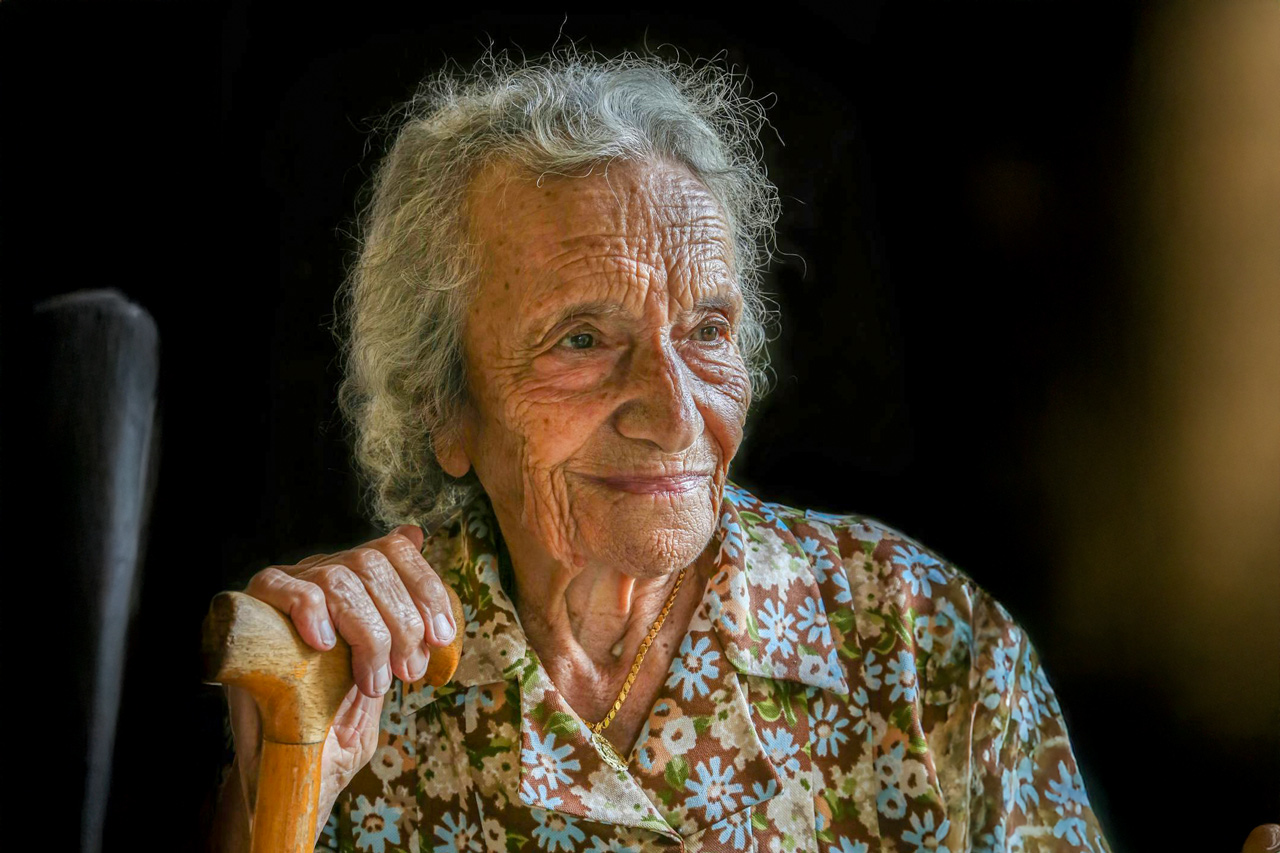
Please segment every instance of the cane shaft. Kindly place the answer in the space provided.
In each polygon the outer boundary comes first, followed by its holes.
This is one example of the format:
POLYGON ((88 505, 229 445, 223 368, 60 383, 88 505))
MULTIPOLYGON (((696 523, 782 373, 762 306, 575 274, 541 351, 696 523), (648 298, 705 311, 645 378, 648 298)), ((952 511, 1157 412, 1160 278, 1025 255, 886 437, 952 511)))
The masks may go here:
POLYGON ((263 741, 252 837, 251 853, 312 853, 315 847, 317 815, 323 742, 303 744, 286 744, 263 741))

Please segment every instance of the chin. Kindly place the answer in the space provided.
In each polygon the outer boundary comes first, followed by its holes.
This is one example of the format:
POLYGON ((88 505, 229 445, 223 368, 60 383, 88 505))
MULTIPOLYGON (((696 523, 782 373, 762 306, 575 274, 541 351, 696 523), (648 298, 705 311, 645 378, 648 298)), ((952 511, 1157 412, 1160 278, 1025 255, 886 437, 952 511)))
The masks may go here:
POLYGON ((704 494, 689 507, 663 506, 657 501, 647 512, 634 514, 615 511, 599 532, 603 535, 587 537, 588 550, 600 560, 611 564, 627 574, 639 578, 661 577, 693 563, 706 547, 714 532, 716 516, 704 494))

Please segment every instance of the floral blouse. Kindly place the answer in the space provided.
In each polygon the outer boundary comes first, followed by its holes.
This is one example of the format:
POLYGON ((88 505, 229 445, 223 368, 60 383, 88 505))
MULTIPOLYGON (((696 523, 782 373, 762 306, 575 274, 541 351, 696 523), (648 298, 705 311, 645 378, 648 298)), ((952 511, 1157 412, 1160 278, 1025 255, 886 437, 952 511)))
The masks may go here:
POLYGON ((563 851, 750 850, 819 853, 1108 850, 1073 757, 1058 702, 1026 636, 1002 607, 964 574, 912 540, 870 519, 805 511, 767 503, 730 484, 713 544, 719 553, 695 615, 623 772, 611 769, 592 746, 585 724, 559 692, 526 639, 502 582, 506 560, 490 505, 482 497, 427 541, 423 553, 464 602, 466 639, 455 679, 442 688, 396 682, 386 698, 377 753, 339 798, 317 849, 382 853, 494 853, 519 850, 563 851))

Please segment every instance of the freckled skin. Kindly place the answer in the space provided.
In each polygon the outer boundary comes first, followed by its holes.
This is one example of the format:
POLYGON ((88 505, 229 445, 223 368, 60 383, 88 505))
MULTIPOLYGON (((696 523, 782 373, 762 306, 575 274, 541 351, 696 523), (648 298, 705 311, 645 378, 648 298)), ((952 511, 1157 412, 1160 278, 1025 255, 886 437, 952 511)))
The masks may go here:
MULTIPOLYGON (((522 622, 531 638, 541 632, 571 681, 577 674, 614 683, 617 667, 603 651, 621 639, 628 650, 620 667, 624 677, 637 645, 665 600, 676 571, 696 561, 712 536, 730 462, 739 446, 750 397, 749 377, 735 339, 742 301, 733 268, 731 232, 711 194, 680 165, 614 163, 581 177, 538 179, 501 165, 476 178, 470 205, 473 238, 482 246, 483 274, 466 321, 465 342, 470 397, 457 442, 437 447, 442 464, 455 476, 473 466, 491 499, 515 564, 522 622), (681 489, 642 493, 618 487, 619 477, 691 475, 681 489)), ((669 617, 678 643, 701 591, 695 582, 687 602, 669 617)), ((586 706, 611 706, 617 688, 597 683, 586 706)))

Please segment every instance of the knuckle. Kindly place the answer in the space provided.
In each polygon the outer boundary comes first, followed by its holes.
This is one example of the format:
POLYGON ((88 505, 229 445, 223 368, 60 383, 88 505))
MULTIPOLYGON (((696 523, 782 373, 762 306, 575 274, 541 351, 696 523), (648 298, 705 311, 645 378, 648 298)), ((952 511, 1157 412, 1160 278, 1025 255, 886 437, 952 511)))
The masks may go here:
POLYGON ((386 625, 380 621, 366 623, 366 630, 368 646, 379 654, 386 654, 390 649, 392 637, 386 625))
POLYGON ((327 565, 317 568, 316 575, 318 582, 323 586, 344 597, 349 597, 358 589, 362 588, 360 581, 348 567, 340 565, 327 565))
POLYGON ((290 580, 290 576, 277 566, 271 566, 254 573, 246 587, 246 591, 256 596, 260 593, 267 593, 279 590, 290 580))
POLYGON ((403 535, 396 534, 388 538, 385 548, 390 555, 408 564, 420 563, 424 562, 413 542, 403 535))
POLYGON ((348 565, 359 574, 363 576, 369 576, 381 573, 387 568, 387 558, 378 550, 371 548, 360 548, 351 552, 348 565))
POLYGON ((395 617, 401 636, 415 643, 420 642, 425 636, 425 624, 416 608, 410 605, 397 607, 395 617))
POLYGON ((297 593, 298 602, 304 606, 317 609, 327 606, 327 599, 322 589, 315 584, 305 581, 299 581, 299 587, 297 593))

